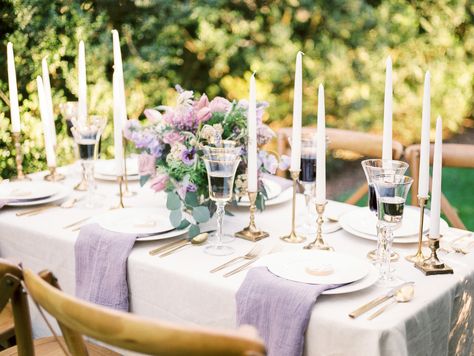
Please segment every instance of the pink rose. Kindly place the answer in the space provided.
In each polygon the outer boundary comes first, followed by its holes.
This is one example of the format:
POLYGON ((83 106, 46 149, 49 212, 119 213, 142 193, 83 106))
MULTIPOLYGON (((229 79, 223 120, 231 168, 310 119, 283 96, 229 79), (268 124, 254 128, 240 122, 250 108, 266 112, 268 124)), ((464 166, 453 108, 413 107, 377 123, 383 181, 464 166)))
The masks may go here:
POLYGON ((212 112, 216 112, 225 113, 229 111, 231 107, 232 104, 226 99, 222 97, 216 97, 209 103, 209 107, 212 112))
POLYGON ((197 112, 203 108, 208 107, 209 105, 209 101, 207 96, 205 95, 207 94, 203 94, 199 100, 194 104, 194 108, 196 111, 197 112))
POLYGON ((152 188, 155 192, 159 192, 165 189, 166 186, 169 179, 167 175, 165 174, 160 174, 155 177, 151 179, 150 184, 151 190, 152 188))
POLYGON ((201 109, 196 113, 197 118, 199 122, 204 122, 210 119, 212 115, 211 110, 207 107, 205 107, 201 109))
POLYGON ((185 140, 184 136, 180 135, 179 132, 173 131, 165 133, 162 141, 168 144, 172 145, 175 143, 181 143, 185 140))
POLYGON ((139 174, 142 176, 154 176, 156 171, 156 158, 152 155, 144 153, 139 156, 138 164, 139 174))
POLYGON ((144 115, 151 121, 154 123, 160 121, 162 117, 162 114, 158 111, 154 109, 145 109, 144 111, 144 115))

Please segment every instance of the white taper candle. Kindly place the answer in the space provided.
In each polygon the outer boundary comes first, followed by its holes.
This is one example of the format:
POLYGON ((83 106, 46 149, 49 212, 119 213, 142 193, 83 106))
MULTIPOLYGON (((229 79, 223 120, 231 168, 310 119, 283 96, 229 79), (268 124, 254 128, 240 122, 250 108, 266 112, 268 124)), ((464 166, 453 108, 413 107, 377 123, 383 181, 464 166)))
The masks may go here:
POLYGON ((291 156, 291 163, 290 170, 295 171, 300 169, 301 161, 300 163, 301 155, 301 141, 302 119, 302 57, 303 53, 301 51, 297 53, 295 74, 294 89, 293 119, 292 128, 291 156))
POLYGON ((385 84, 384 107, 383 134, 383 140, 382 159, 392 160, 392 104, 393 100, 392 95, 392 63, 390 55, 386 61, 386 77, 385 84))
POLYGON ((47 163, 48 167, 56 167, 56 159, 55 155, 54 148, 51 136, 51 122, 50 117, 48 111, 48 107, 44 91, 44 84, 41 76, 37 76, 37 86, 39 102, 39 106, 41 118, 43 126, 43 130, 45 146, 46 155, 47 163))
POLYGON ((436 135, 434 149, 433 167, 432 190, 431 204, 430 225, 429 237, 434 239, 439 238, 440 228, 441 193, 442 179, 442 120, 439 115, 436 122, 436 135))
POLYGON ((55 147, 57 142, 54 115, 52 97, 52 93, 49 75, 49 71, 47 62, 46 57, 42 59, 42 77, 44 88, 44 93, 45 103, 47 107, 47 112, 50 118, 51 123, 50 127, 51 133, 51 139, 55 147))
POLYGON ((87 104, 87 87, 86 70, 85 51, 84 42, 81 40, 79 44, 78 61, 78 120, 86 120, 88 115, 87 104))
POLYGON ((118 74, 114 71, 113 78, 113 109, 114 131, 114 147, 115 167, 117 176, 124 176, 124 162, 123 139, 123 129, 122 108, 120 104, 121 97, 121 93, 118 82, 117 78, 118 74))
POLYGON ((324 87, 320 83, 318 93, 318 101, 317 124, 317 140, 316 145, 317 151, 316 166, 316 204, 324 204, 326 201, 326 142, 325 119, 324 87))
POLYGON ((11 42, 8 42, 7 47, 7 61, 8 75, 9 91, 10 109, 12 128, 12 132, 16 133, 20 132, 21 128, 20 119, 18 99, 17 85, 15 65, 14 58, 13 46, 11 42))
POLYGON ((418 194, 420 197, 424 197, 428 196, 429 186, 429 172, 430 150, 430 74, 428 70, 425 75, 423 98, 422 115, 421 140, 420 147, 419 181, 418 190, 418 194))
POLYGON ((248 184, 248 192, 257 192, 257 127, 256 104, 256 90, 255 73, 253 73, 250 79, 249 100, 249 104, 247 121, 248 133, 248 145, 247 149, 248 159, 247 178, 248 184))
POLYGON ((117 81, 117 87, 120 91, 120 97, 121 99, 117 102, 122 106, 121 111, 121 117, 123 121, 123 125, 125 126, 127 118, 126 109, 125 87, 124 83, 123 68, 121 51, 118 30, 112 30, 113 40, 113 45, 114 67, 114 71, 117 75, 116 79, 117 81))

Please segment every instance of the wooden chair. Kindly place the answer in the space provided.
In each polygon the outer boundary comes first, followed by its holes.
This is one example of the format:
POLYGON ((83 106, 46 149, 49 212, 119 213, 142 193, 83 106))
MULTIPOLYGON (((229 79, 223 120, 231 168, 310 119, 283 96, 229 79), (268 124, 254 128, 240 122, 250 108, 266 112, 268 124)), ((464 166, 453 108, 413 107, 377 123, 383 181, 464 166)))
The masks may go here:
MULTIPOLYGON (((457 144, 443 143, 443 154, 442 159, 443 163, 443 167, 474 168, 474 145, 464 144, 457 144)), ((411 174, 414 180, 412 187, 412 205, 417 205, 418 184, 419 172, 420 144, 408 146, 405 151, 405 157, 410 164, 411 174)), ((445 195, 442 193, 441 202, 441 209, 453 227, 462 229, 466 229, 456 210, 449 202, 445 195)), ((431 147, 430 160, 431 165, 433 161, 433 156, 434 146, 432 143, 431 147)))
POLYGON ((14 327, 13 314, 10 302, 8 303, 0 314, 0 349, 5 348, 12 346, 12 341, 15 335, 14 327))
MULTIPOLYGON (((326 134, 328 138, 328 149, 332 151, 347 151, 362 157, 373 158, 382 158, 382 144, 383 140, 382 136, 367 133, 331 128, 326 128, 326 134)), ((277 150, 280 155, 288 153, 290 149, 287 137, 291 137, 292 128, 282 128, 277 131, 277 150)), ((356 204, 368 191, 368 186, 364 182, 345 202, 349 204, 356 204)), ((392 140, 392 155, 393 159, 398 160, 403 156, 403 146, 399 141, 392 140)), ((315 127, 304 127, 302 131, 302 135, 308 135, 315 134, 315 127)))
POLYGON ((23 275, 24 285, 33 300, 57 320, 63 334, 65 342, 70 353, 75 356, 88 355, 82 334, 105 343, 128 350, 147 354, 168 356, 201 355, 213 356, 222 355, 237 355, 256 356, 265 354, 265 347, 252 327, 244 327, 238 330, 227 331, 210 329, 201 327, 183 326, 158 321, 104 308, 78 299, 64 293, 58 289, 56 279, 48 270, 37 275, 28 269, 23 269, 23 275))

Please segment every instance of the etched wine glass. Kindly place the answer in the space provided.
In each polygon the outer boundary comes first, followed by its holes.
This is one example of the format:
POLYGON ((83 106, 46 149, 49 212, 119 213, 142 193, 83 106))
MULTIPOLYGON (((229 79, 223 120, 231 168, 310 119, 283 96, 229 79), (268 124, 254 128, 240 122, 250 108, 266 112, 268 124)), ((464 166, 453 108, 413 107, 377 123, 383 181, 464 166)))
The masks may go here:
POLYGON ((395 280, 392 275, 391 265, 391 261, 393 237, 393 229, 400 225, 402 221, 404 208, 408 193, 413 182, 412 178, 407 176, 394 174, 387 174, 383 173, 378 175, 377 174, 372 177, 372 182, 375 189, 377 201, 377 223, 378 239, 380 247, 379 258, 380 284, 387 285, 393 284, 395 280))
MULTIPOLYGON (((377 199, 375 189, 373 182, 373 177, 383 175, 381 174, 404 175, 409 166, 406 162, 395 160, 368 159, 361 162, 367 181, 369 190, 368 191, 368 208, 377 215, 377 199)), ((377 262, 380 246, 377 244, 377 248, 368 252, 367 256, 371 261, 377 262)), ((392 262, 399 259, 399 255, 393 251, 391 258, 392 262)))
POLYGON ((79 156, 84 173, 84 176, 87 188, 87 194, 85 203, 85 207, 90 208, 96 207, 96 203, 94 200, 95 183, 94 174, 94 163, 98 155, 100 138, 106 125, 106 118, 99 116, 90 116, 85 120, 73 120, 73 126, 71 130, 79 151, 79 156))
POLYGON ((232 147, 227 149, 207 147, 204 151, 206 156, 203 159, 207 171, 208 181, 209 196, 216 204, 217 208, 216 212, 217 222, 217 227, 216 238, 213 244, 206 247, 205 252, 212 255, 220 256, 232 254, 234 250, 231 246, 223 245, 222 239, 223 235, 223 219, 225 212, 225 206, 227 202, 231 200, 233 192, 233 186, 236 170, 240 162, 239 149, 232 147))

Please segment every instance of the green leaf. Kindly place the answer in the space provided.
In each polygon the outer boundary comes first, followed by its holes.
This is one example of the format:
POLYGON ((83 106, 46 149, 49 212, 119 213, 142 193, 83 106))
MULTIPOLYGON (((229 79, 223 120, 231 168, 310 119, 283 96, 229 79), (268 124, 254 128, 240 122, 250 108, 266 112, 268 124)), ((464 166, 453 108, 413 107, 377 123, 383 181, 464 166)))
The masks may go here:
POLYGON ((145 176, 140 176, 140 181, 139 179, 140 185, 140 186, 144 186, 148 180, 149 180, 151 176, 149 175, 143 175, 145 176))
POLYGON ((193 208, 192 215, 196 222, 201 223, 207 222, 210 218, 210 213, 207 207, 202 206, 198 206, 193 208))
POLYGON ((234 216, 234 214, 228 210, 226 210, 224 211, 226 216, 234 216))
POLYGON ((178 195, 174 192, 170 192, 167 196, 167 201, 166 205, 168 210, 175 210, 180 209, 181 205, 181 201, 178 195))
POLYGON ((178 228, 181 224, 182 217, 182 213, 181 210, 172 210, 170 213, 170 221, 173 227, 178 228))
POLYGON ((256 200, 256 206, 259 211, 263 211, 265 208, 265 200, 262 194, 258 194, 256 200))
POLYGON ((184 219, 183 219, 180 224, 180 225, 176 228, 180 230, 184 229, 190 225, 190 222, 188 220, 184 219))
POLYGON ((192 207, 196 207, 199 205, 198 200, 198 196, 196 192, 187 192, 185 198, 185 203, 188 205, 192 207))
POLYGON ((190 238, 192 238, 196 236, 200 233, 200 227, 197 225, 191 225, 191 226, 188 233, 190 238))

